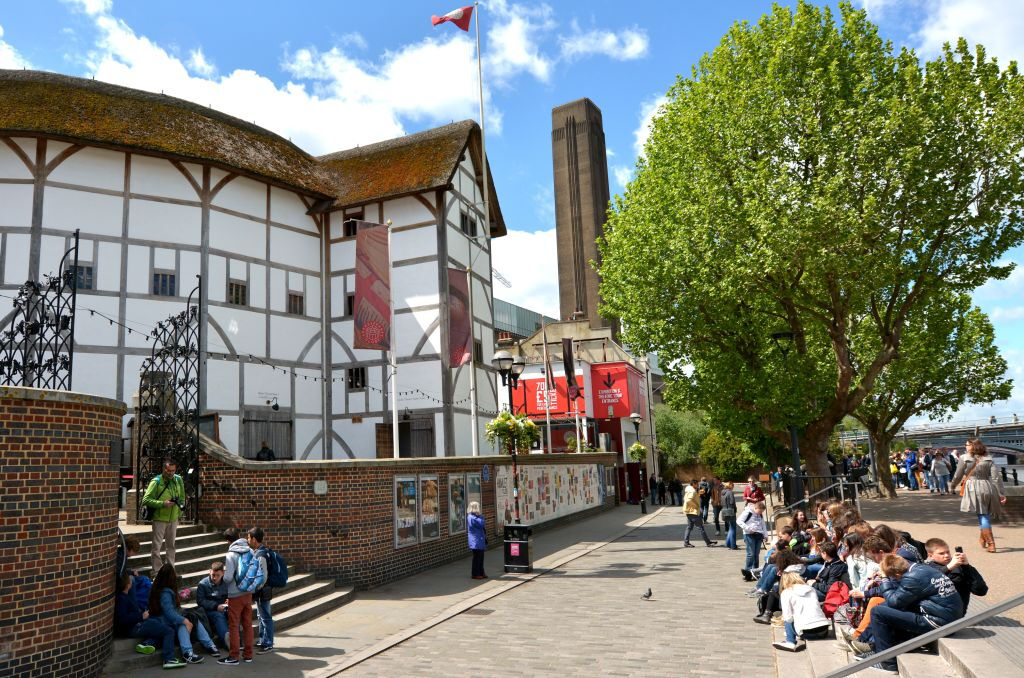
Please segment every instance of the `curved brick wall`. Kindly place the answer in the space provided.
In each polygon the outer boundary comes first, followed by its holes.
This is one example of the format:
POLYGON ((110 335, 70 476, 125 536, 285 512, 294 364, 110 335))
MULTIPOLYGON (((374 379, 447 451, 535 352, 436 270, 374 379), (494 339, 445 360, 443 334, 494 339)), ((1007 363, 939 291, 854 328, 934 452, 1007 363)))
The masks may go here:
POLYGON ((109 464, 110 440, 120 437, 124 403, 80 394, 14 387, 0 387, 0 676, 25 675, 96 676, 109 653, 113 606, 113 569, 117 515, 118 467, 109 464))

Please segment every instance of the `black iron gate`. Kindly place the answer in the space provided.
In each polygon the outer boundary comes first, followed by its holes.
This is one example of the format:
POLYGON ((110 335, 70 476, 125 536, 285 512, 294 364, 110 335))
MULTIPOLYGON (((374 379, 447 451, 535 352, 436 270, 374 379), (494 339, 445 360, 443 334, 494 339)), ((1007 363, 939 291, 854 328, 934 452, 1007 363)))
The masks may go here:
POLYGON ((75 315, 78 280, 78 259, 79 231, 75 230, 72 247, 65 252, 56 275, 46 275, 44 282, 28 280, 18 290, 10 322, 10 328, 0 335, 0 384, 71 391, 73 368, 75 315))
MULTIPOLYGON (((198 520, 199 482, 199 422, 202 385, 200 377, 200 353, 202 324, 198 306, 202 279, 188 297, 185 310, 160 322, 151 333, 154 339, 152 353, 143 363, 140 375, 139 400, 135 426, 137 441, 134 469, 137 491, 144 492, 152 478, 161 473, 164 459, 173 459, 184 480, 186 494, 185 519, 194 523, 198 520)), ((136 503, 137 517, 142 518, 141 495, 136 503)))

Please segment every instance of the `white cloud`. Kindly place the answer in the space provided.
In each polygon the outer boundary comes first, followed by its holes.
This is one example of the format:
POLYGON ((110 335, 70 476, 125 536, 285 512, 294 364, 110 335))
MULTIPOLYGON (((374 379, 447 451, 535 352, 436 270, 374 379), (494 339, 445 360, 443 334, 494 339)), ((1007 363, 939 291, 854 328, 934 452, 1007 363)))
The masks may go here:
POLYGON ((632 176, 632 168, 627 166, 617 165, 612 168, 613 173, 616 182, 620 188, 625 188, 632 176))
MULTIPOLYGON (((13 69, 30 68, 29 62, 21 56, 19 52, 12 46, 6 42, 0 39, 0 67, 6 69, 13 69)), ((0 25, 0 38, 4 35, 3 27, 0 25)))
POLYGON ((509 289, 497 283, 493 286, 495 296, 532 310, 556 318, 560 317, 558 287, 557 249, 554 229, 531 232, 509 230, 507 235, 493 242, 493 266, 513 284, 509 289))
POLYGON ((485 54, 486 78, 496 78, 498 83, 504 84, 513 76, 521 72, 527 72, 543 82, 549 81, 553 61, 541 52, 542 39, 555 25, 552 8, 545 4, 532 8, 521 5, 510 5, 504 0, 493 0, 487 6, 499 20, 487 32, 488 41, 485 54))
POLYGON ((1015 321, 1024 318, 1024 306, 1000 307, 998 306, 991 309, 989 313, 990 318, 994 321, 1015 321))
POLYGON ((206 58, 201 48, 190 51, 188 63, 189 69, 198 75, 206 77, 212 76, 216 71, 216 67, 210 62, 206 58))
POLYGON ((944 42, 954 43, 962 35, 971 45, 979 43, 985 46, 989 57, 998 57, 999 63, 1005 67, 1011 59, 1024 60, 1024 43, 1019 39, 1024 30, 1024 4, 1002 0, 939 0, 921 5, 925 12, 921 25, 914 37, 923 56, 932 57, 939 53, 944 42))
POLYGON ((610 158, 615 156, 616 155, 614 151, 610 148, 606 148, 606 156, 610 158))
POLYGON ((640 116, 640 122, 634 133, 634 149, 638 157, 643 155, 643 150, 650 133, 650 129, 660 107, 664 105, 667 101, 666 96, 657 96, 643 102, 641 106, 640 116))
POLYGON ((112 4, 112 0, 61 0, 64 2, 85 13, 93 16, 107 13, 111 10, 112 4))
POLYGON ((626 29, 616 32, 610 30, 594 29, 584 32, 573 22, 573 33, 562 37, 560 43, 562 57, 569 60, 596 54, 601 54, 617 60, 634 60, 648 55, 649 40, 646 32, 636 27, 626 29))

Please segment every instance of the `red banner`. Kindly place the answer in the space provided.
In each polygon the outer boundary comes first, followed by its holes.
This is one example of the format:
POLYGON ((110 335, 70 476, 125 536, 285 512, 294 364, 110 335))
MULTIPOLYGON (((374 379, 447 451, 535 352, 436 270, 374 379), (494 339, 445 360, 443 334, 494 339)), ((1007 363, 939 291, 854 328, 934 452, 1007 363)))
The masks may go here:
POLYGON ((592 386, 594 394, 594 416, 598 418, 628 418, 632 412, 637 412, 646 418, 645 378, 625 363, 606 363, 592 366, 591 371, 592 386))
POLYGON ((354 326, 354 349, 391 350, 391 329, 390 263, 387 225, 357 221, 355 283, 354 326))
MULTIPOLYGON (((567 396, 567 385, 565 376, 552 377, 554 389, 550 390, 545 388, 545 377, 525 379, 520 378, 518 387, 513 391, 513 405, 517 413, 525 412, 530 418, 544 418, 546 412, 550 411, 551 416, 562 418, 572 416, 572 406, 567 396)), ((577 400, 577 406, 581 408, 581 414, 584 414, 582 401, 577 400)))
POLYGON ((451 367, 457 367, 471 362, 473 354, 473 339, 471 319, 469 313, 469 282, 466 270, 448 268, 449 320, 449 342, 451 367))

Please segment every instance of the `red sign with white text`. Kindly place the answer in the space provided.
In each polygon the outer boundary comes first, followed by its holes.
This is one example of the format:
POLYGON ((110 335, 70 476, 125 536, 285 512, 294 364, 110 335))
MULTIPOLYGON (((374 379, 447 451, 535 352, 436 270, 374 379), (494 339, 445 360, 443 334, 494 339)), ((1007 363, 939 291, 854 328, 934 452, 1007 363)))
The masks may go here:
POLYGON ((581 415, 585 415, 584 397, 577 399, 575 407, 569 402, 567 394, 567 384, 565 376, 557 376, 553 378, 555 388, 551 390, 545 389, 545 381, 543 377, 524 379, 520 378, 518 387, 513 391, 513 405, 517 413, 525 412, 530 418, 544 418, 547 410, 554 417, 572 417, 576 407, 581 415), (523 409, 525 398, 525 410, 523 409))
POLYGON ((592 387, 594 399, 594 416, 598 418, 627 418, 634 410, 646 418, 646 381, 642 374, 623 362, 592 365, 591 370, 592 387))

